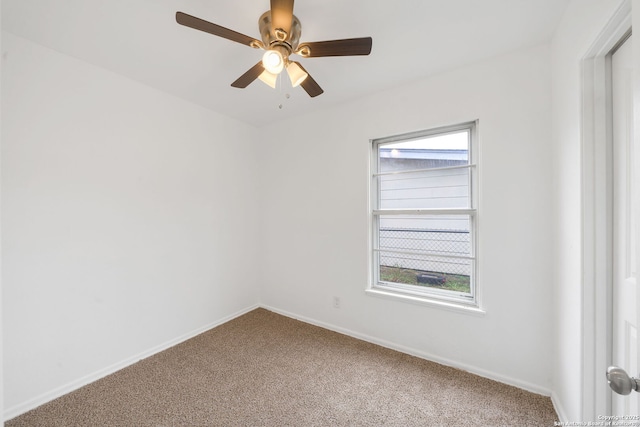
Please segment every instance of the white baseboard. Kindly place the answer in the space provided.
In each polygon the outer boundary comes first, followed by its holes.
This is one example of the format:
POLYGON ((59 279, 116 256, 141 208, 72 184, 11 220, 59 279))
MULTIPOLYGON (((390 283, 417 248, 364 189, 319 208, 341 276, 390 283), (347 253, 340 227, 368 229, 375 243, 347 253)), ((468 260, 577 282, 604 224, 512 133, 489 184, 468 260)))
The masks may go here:
POLYGON ((551 397, 552 403, 556 412, 558 415, 559 420, 558 421, 567 425, 569 424, 569 420, 560 401, 559 400, 557 394, 554 392, 552 392, 551 397))
POLYGON ((7 421, 39 406, 71 392, 151 356, 247 313, 259 307, 298 320, 391 349, 407 354, 469 372, 479 376, 517 387, 534 393, 546 396, 551 396, 554 407, 559 416, 561 421, 565 421, 564 411, 553 393, 549 390, 543 387, 523 381, 498 374, 479 368, 401 345, 303 316, 262 304, 258 304, 249 307, 143 352, 45 393, 18 405, 4 409, 4 420, 7 421))
POLYGON ((346 335, 371 343, 417 357, 451 367, 463 370, 482 377, 493 380, 538 394, 545 396, 552 396, 551 390, 541 386, 524 381, 499 374, 474 366, 459 362, 395 343, 364 334, 306 317, 302 316, 269 306, 261 304, 262 308, 269 310, 282 315, 346 335))
POLYGON ((90 374, 31 399, 27 401, 9 408, 5 408, 3 416, 5 421, 7 421, 39 406, 71 392, 107 376, 142 360, 181 343, 198 335, 247 313, 259 307, 257 304, 251 306, 180 336, 128 358, 122 361, 90 374))

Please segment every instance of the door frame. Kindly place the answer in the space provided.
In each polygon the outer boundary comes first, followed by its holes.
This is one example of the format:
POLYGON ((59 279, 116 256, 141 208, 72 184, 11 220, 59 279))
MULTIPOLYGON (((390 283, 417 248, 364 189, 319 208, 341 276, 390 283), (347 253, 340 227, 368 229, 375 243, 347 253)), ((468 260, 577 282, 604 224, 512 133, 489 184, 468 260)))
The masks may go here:
POLYGON ((611 18, 582 59, 582 156, 581 160, 582 180, 582 379, 582 414, 584 420, 596 420, 597 416, 611 414, 612 395, 605 379, 605 373, 612 360, 612 284, 613 264, 612 193, 613 189, 612 166, 611 67, 610 54, 632 29, 632 13, 631 0, 625 0, 611 18))

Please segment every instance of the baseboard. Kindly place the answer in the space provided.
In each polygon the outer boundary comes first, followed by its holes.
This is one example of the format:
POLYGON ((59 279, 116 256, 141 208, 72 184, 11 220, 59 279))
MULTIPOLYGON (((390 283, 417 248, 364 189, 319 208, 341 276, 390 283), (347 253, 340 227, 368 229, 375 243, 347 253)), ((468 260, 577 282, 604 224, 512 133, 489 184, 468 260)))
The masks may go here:
POLYGON ((355 338, 387 348, 447 366, 463 370, 482 377, 538 394, 545 396, 552 396, 551 390, 531 383, 495 373, 478 367, 466 364, 395 343, 357 332, 303 316, 298 315, 290 312, 266 305, 261 304, 260 307, 273 312, 298 320, 355 338))
POLYGON ((569 421, 565 411, 556 393, 552 392, 551 396, 551 400, 554 408, 557 414, 559 419, 558 421, 566 425, 569 425, 569 421))
POLYGON ((4 420, 7 421, 39 406, 107 376, 135 363, 183 342, 200 334, 245 314, 259 307, 298 320, 394 350, 407 354, 472 373, 476 375, 546 396, 551 396, 552 402, 561 422, 566 420, 565 413, 555 394, 546 388, 491 372, 480 368, 462 363, 371 336, 340 327, 263 304, 257 304, 251 306, 157 346, 105 368, 31 399, 21 404, 5 409, 4 414, 4 420))
POLYGON ((39 406, 71 392, 107 376, 142 360, 183 342, 209 330, 245 314, 259 307, 257 304, 246 308, 178 337, 128 358, 122 361, 88 375, 40 395, 21 404, 5 409, 3 416, 6 421, 34 409, 39 406))

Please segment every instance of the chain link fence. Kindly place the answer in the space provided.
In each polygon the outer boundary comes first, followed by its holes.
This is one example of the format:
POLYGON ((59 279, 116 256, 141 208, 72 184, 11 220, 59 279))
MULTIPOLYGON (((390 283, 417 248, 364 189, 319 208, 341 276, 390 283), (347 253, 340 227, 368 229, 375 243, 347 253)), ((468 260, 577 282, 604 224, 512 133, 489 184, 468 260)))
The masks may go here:
POLYGON ((469 276, 472 269, 472 261, 458 256, 472 256, 470 231, 440 230, 381 229, 379 233, 380 262, 381 266, 409 269, 428 272, 469 276), (396 251, 419 252, 425 254, 403 254, 387 251, 396 251))

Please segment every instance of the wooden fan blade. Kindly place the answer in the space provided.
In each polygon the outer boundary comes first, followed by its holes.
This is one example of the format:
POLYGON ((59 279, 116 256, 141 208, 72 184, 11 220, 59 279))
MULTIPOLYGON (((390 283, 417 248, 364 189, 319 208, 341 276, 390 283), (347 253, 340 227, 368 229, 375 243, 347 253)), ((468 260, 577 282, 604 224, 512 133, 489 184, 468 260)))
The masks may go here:
POLYGON ((271 9, 271 13, 272 27, 274 30, 279 29, 283 29, 288 35, 290 31, 293 15, 294 0, 270 0, 271 9))
POLYGON ((311 76, 308 72, 299 62, 294 61, 306 74, 307 72, 307 76, 304 81, 300 84, 310 97, 315 97, 322 94, 324 91, 318 84, 311 76))
POLYGON ((201 19, 178 11, 176 14, 176 20, 179 24, 218 36, 242 44, 253 47, 257 44, 261 44, 262 43, 253 38, 237 32, 201 19))
POLYGON ((301 43, 295 52, 305 57, 349 56, 360 55, 369 55, 372 48, 372 37, 365 37, 363 38, 358 38, 334 40, 317 42, 301 43))
POLYGON ((241 88, 245 88, 260 76, 264 70, 264 65, 263 67, 262 61, 260 61, 231 84, 232 87, 241 88))

